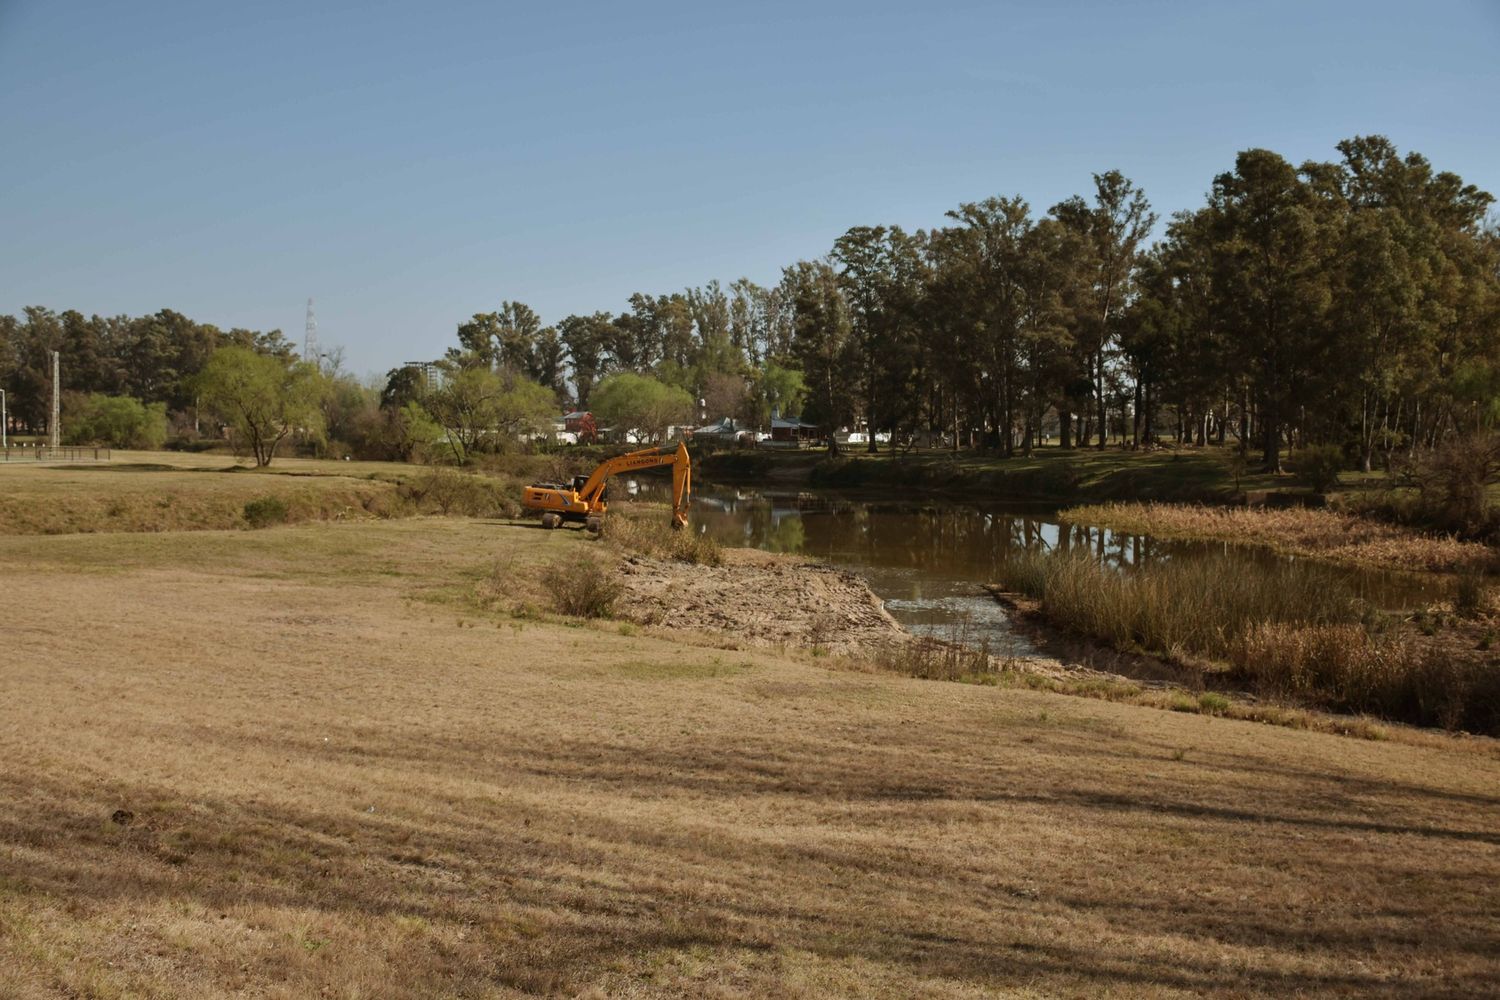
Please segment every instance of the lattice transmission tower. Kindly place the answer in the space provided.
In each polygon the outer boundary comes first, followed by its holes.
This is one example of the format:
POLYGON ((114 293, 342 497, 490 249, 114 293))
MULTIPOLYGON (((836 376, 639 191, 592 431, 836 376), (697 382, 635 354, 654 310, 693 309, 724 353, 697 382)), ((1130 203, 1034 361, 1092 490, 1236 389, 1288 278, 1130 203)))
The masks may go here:
POLYGON ((303 361, 310 361, 321 367, 317 330, 313 298, 309 297, 307 302, 303 361))

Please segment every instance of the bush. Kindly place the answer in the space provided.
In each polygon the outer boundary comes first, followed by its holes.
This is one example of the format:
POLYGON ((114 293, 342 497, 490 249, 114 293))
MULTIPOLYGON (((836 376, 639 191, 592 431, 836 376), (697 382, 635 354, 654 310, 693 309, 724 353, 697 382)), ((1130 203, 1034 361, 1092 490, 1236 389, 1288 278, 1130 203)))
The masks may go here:
POLYGON ((165 403, 144 404, 135 398, 97 394, 82 396, 69 395, 67 417, 63 424, 69 444, 96 443, 113 447, 152 450, 161 448, 167 438, 167 419, 165 403))
POLYGON ((244 516, 250 527, 257 529, 285 523, 288 518, 288 509, 284 501, 274 496, 268 496, 246 502, 243 508, 244 516))
POLYGON ((1299 482, 1318 493, 1326 493, 1335 487, 1345 463, 1342 449, 1333 445, 1313 445, 1303 449, 1292 457, 1292 470, 1299 482))
POLYGON ((1482 432, 1449 439, 1416 457, 1407 471, 1417 486, 1424 520, 1434 526, 1458 532, 1468 537, 1481 538, 1494 534, 1500 527, 1488 500, 1488 486, 1500 479, 1500 432, 1482 432))
POLYGON ((552 566, 543 573, 542 583, 552 598, 555 610, 564 615, 594 619, 611 617, 616 603, 623 593, 623 585, 603 566, 595 560, 587 559, 565 566, 552 566))

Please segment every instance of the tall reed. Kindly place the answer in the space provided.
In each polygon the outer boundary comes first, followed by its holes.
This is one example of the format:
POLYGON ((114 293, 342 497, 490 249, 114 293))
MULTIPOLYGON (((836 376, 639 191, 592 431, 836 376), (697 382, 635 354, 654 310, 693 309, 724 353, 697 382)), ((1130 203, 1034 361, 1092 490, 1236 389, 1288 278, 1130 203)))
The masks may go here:
POLYGON ((1347 589, 1311 579, 1284 565, 1246 573, 1244 565, 1227 559, 1172 560, 1121 569, 1103 565, 1087 554, 1031 552, 1009 560, 1002 566, 1000 582, 1008 589, 1039 599, 1050 620, 1123 649, 1138 649, 1170 656, 1187 654, 1226 659, 1246 627, 1263 622, 1319 624, 1358 622, 1362 606, 1347 589))

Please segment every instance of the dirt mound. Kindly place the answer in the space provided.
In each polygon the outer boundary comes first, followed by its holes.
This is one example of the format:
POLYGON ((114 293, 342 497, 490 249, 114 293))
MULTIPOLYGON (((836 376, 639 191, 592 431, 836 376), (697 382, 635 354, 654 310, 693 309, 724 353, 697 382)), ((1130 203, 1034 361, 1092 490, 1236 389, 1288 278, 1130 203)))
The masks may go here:
POLYGON ((638 556, 627 559, 623 568, 626 593, 620 604, 622 616, 642 624, 731 633, 747 642, 760 645, 790 644, 843 652, 903 637, 906 633, 858 575, 809 561, 750 550, 726 550, 723 567, 707 567, 638 556))

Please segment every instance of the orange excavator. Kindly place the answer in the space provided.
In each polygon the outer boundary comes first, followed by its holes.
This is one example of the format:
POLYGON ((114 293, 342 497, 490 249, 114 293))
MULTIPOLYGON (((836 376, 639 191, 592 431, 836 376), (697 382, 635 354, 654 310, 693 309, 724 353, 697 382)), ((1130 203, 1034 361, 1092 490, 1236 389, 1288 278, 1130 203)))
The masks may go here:
POLYGON ((691 461, 685 443, 635 451, 604 461, 588 477, 578 476, 569 484, 544 483, 526 487, 523 493, 523 507, 542 512, 542 527, 554 530, 565 523, 583 523, 591 532, 600 530, 607 507, 606 500, 607 479, 616 474, 667 465, 673 466, 673 528, 686 526, 691 490, 691 461))

